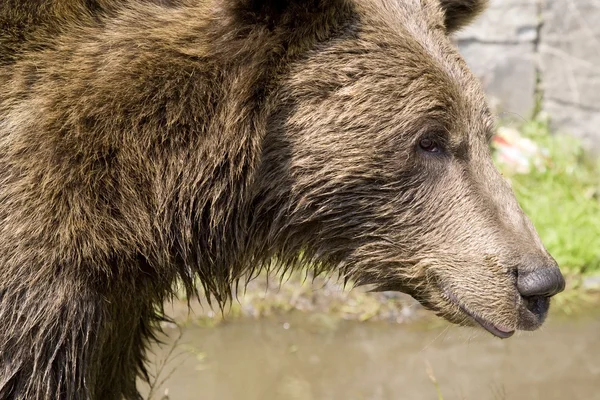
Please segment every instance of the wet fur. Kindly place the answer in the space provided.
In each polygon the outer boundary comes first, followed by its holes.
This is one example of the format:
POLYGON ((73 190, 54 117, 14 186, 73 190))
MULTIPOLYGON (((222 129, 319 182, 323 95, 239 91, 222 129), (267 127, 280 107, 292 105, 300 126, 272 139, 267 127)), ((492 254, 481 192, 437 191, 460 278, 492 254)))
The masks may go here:
POLYGON ((518 262, 524 243, 540 252, 541 245, 508 188, 491 165, 486 139, 492 123, 481 89, 448 39, 447 32, 473 16, 445 0, 447 15, 435 0, 402 2, 372 1, 357 3, 339 0, 280 3, 251 0, 218 2, 102 1, 58 1, 50 2, 2 3, 0 17, 9 28, 0 34, 0 177, 0 399, 137 399, 136 375, 145 376, 144 351, 161 315, 161 304, 173 294, 174 283, 181 281, 191 296, 198 281, 220 305, 228 300, 237 281, 275 263, 291 268, 305 264, 322 271, 336 270, 360 283, 410 292, 446 318, 465 323, 468 319, 436 289, 440 281, 485 316, 516 325, 514 281, 510 272, 518 262), (427 155, 415 155, 415 139, 426 132, 443 136, 459 163, 448 168, 427 155), (497 300, 498 312, 487 307, 488 299, 497 300), (489 253, 505 258, 490 263, 489 253), (486 193, 502 197, 496 205, 486 193), (481 272, 481 265, 496 266, 481 272))

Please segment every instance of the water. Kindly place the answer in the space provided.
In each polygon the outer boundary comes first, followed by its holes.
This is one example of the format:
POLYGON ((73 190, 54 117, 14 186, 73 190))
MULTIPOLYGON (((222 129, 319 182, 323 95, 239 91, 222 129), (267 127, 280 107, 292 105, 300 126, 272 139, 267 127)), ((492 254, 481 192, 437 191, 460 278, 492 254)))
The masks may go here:
MULTIPOLYGON (((451 326, 438 322, 433 327, 429 324, 404 324, 340 322, 324 315, 296 315, 259 320, 238 320, 212 328, 186 327, 167 366, 162 369, 163 378, 173 372, 152 396, 160 400, 167 390, 170 400, 355 400, 438 399, 438 387, 444 400, 455 399, 479 400, 490 399, 531 400, 600 399, 600 313, 576 319, 551 319, 542 330, 532 333, 521 333, 508 340, 499 340, 481 331, 451 326)), ((178 335, 178 330, 172 329, 165 345, 156 348, 152 370, 166 357, 178 335)))

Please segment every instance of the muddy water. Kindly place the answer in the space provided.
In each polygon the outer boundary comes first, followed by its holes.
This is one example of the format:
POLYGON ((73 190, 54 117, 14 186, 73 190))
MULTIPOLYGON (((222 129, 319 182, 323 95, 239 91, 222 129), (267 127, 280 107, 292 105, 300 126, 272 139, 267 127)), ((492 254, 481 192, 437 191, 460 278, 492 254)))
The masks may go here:
MULTIPOLYGON (((419 323, 406 324, 339 322, 326 316, 298 315, 272 319, 235 321, 213 328, 189 327, 184 329, 169 363, 162 370, 163 379, 172 372, 151 398, 160 400, 166 392, 171 400, 315 400, 462 399, 475 400, 494 399, 527 400, 600 399, 600 314, 574 319, 552 318, 540 332, 522 333, 504 341, 471 329, 419 323)), ((165 345, 156 349, 154 371, 172 348, 179 331, 172 329, 165 345)))

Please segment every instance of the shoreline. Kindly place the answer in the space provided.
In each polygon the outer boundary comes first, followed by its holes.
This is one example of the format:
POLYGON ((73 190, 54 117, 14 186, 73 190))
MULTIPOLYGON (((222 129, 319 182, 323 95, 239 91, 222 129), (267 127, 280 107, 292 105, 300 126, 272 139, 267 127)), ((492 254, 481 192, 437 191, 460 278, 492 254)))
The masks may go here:
MULTIPOLYGON (((363 288, 344 284, 333 277, 313 277, 300 272, 296 272, 281 278, 274 275, 269 276, 262 274, 251 281, 221 310, 216 305, 210 306, 205 296, 201 292, 199 299, 190 299, 188 307, 188 300, 182 296, 164 304, 164 313, 173 322, 164 322, 162 327, 185 327, 189 325, 212 327, 242 319, 258 319, 285 315, 293 313, 311 314, 328 320, 337 321, 346 320, 362 322, 369 321, 388 322, 394 324, 425 322, 432 323, 439 318, 434 313, 426 309, 408 295, 398 292, 368 292, 363 288)), ((551 309, 553 314, 559 316, 569 316, 586 313, 600 304, 600 275, 566 277, 569 289, 553 298, 551 309)))

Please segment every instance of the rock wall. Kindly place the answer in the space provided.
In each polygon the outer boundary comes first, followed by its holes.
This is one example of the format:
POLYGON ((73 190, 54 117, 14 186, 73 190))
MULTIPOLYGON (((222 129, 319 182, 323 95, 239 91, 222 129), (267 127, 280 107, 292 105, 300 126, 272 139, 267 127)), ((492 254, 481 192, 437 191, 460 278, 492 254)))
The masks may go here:
POLYGON ((588 148, 600 153, 600 0, 491 0, 489 8, 476 23, 457 34, 457 41, 462 52, 472 69, 482 80, 492 104, 502 119, 516 121, 530 119, 542 110, 550 116, 553 130, 573 135, 582 138, 588 148))

